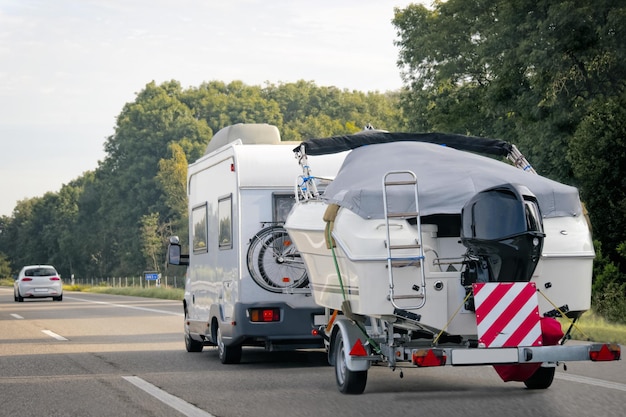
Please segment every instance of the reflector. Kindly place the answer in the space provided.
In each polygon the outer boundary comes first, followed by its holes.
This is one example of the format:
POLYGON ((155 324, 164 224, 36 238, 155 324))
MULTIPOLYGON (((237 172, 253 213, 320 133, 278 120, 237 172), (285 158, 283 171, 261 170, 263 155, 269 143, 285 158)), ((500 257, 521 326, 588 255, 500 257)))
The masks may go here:
POLYGON ((367 352, 362 343, 360 339, 357 339, 350 352, 351 357, 352 356, 367 356, 367 352))

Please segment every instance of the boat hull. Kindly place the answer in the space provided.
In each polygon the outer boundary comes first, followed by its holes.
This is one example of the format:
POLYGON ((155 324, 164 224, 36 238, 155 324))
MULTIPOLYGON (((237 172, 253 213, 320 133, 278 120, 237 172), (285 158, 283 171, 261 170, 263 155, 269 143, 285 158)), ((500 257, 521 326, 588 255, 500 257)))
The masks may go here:
MULTIPOLYGON (((421 277, 420 264, 393 268, 393 290, 395 305, 390 300, 390 281, 387 262, 385 221, 381 219, 365 219, 346 209, 339 209, 331 234, 336 246, 333 250, 328 248, 323 216, 328 204, 322 201, 314 200, 296 204, 284 225, 307 266, 312 293, 317 304, 335 310, 341 310, 343 301, 348 299, 353 313, 380 318, 393 315, 396 307, 419 314, 423 325, 436 329, 441 329, 453 334, 471 335, 476 333, 475 313, 464 308, 465 289, 461 284, 461 262, 465 249, 457 236, 438 237, 438 226, 434 224, 421 224, 425 260, 423 264, 426 281, 424 300, 420 298, 421 277)), ((542 295, 539 299, 540 314, 565 305, 572 311, 585 311, 590 308, 593 247, 584 218, 552 218, 544 220, 547 235, 542 257, 532 277, 542 295)), ((390 221, 396 243, 412 243, 417 239, 417 228, 400 219, 390 221)), ((399 257, 403 253, 393 253, 399 257)))

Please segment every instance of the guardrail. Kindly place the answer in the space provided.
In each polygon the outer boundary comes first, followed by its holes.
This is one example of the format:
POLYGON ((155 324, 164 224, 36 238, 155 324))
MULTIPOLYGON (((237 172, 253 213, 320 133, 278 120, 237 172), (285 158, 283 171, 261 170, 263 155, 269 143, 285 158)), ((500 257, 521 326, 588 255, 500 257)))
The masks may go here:
POLYGON ((170 277, 166 276, 162 276, 160 280, 147 280, 142 276, 133 276, 131 277, 102 277, 80 278, 64 279, 64 283, 67 285, 82 285, 94 287, 136 287, 145 288, 161 286, 167 288, 184 288, 185 284, 185 276, 174 276, 170 277))

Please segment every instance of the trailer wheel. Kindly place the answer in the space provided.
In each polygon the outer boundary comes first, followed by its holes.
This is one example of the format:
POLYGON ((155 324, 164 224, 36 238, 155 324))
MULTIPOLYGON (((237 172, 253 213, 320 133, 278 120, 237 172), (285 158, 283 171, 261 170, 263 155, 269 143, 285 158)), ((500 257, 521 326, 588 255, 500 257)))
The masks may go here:
POLYGON ((363 371, 352 371, 348 369, 345 357, 345 348, 342 333, 338 332, 336 336, 334 354, 335 355, 334 362, 336 379, 339 391, 344 394, 362 394, 365 388, 367 380, 367 370, 363 371))
POLYGON ((555 373, 556 367, 539 367, 533 375, 524 382, 525 386, 529 389, 546 389, 550 387, 553 381, 555 373))
POLYGON ((282 293, 285 289, 302 288, 308 286, 308 278, 303 260, 285 229, 281 226, 271 226, 261 230, 251 239, 247 254, 247 264, 250 275, 258 285, 268 291, 282 293))
POLYGON ((224 364, 237 364, 240 362, 242 353, 242 346, 239 344, 227 346, 223 342, 221 330, 218 326, 217 333, 217 341, 218 353, 220 361, 224 364))

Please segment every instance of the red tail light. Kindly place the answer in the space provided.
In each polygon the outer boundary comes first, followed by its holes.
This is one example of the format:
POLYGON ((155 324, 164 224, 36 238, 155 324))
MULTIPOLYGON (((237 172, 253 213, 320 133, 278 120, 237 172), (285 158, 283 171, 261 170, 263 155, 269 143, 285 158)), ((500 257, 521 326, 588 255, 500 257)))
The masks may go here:
POLYGON ((590 360, 595 361, 610 361, 619 360, 621 356, 621 349, 619 345, 615 344, 597 344, 591 346, 589 353, 590 360))
POLYGON ((60 278, 58 277, 51 277, 50 280, 53 281, 60 281, 60 278))
POLYGON ((32 281, 32 278, 27 277, 23 277, 21 281, 25 282, 28 281, 32 281))
POLYGON ((249 310, 250 318, 251 322, 275 322, 280 321, 280 308, 254 308, 249 310))
POLYGON ((412 356, 413 363, 419 367, 424 367, 443 366, 446 364, 447 358, 444 351, 440 349, 430 349, 426 350, 419 350, 413 351, 412 356))

